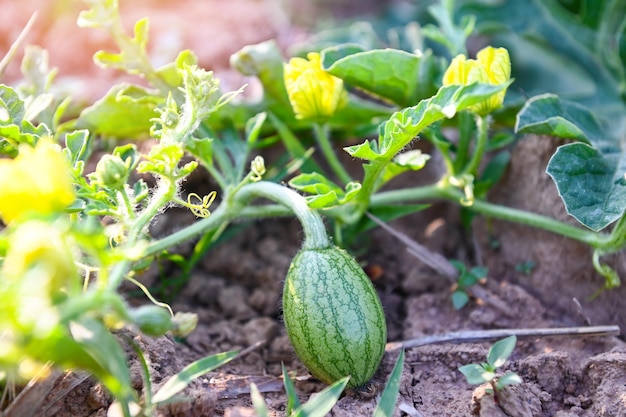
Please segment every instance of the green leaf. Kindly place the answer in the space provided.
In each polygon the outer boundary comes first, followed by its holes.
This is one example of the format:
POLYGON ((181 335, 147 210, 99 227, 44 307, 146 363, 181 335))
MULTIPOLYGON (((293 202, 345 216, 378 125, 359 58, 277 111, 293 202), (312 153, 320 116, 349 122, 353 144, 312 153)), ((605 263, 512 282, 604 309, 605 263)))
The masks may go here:
POLYGON ((482 384, 486 382, 491 381, 495 377, 495 373, 487 370, 481 366, 477 364, 468 364, 470 365, 465 365, 458 368, 461 373, 465 376, 466 380, 469 384, 476 385, 482 384))
POLYGON ((474 276, 477 281, 476 282, 481 279, 486 278, 488 273, 488 268, 483 266, 477 266, 479 267, 474 267, 470 269, 470 274, 474 276))
POLYGON ((563 138, 579 140, 588 143, 602 143, 606 134, 592 113, 584 107, 571 101, 564 100, 553 94, 543 94, 529 99, 519 113, 517 118, 516 129, 517 133, 532 133, 540 135, 550 135, 563 138))
POLYGON ((452 266, 462 275, 467 273, 467 268, 465 264, 461 261, 456 259, 450 259, 449 261, 452 266))
POLYGON ((338 205, 344 204, 353 199, 361 189, 361 185, 357 182, 351 182, 347 184, 344 190, 318 172, 301 174, 293 178, 288 182, 290 186, 300 191, 310 194, 306 197, 308 205, 313 208, 327 208, 338 205))
POLYGON ((547 172, 553 179, 569 214, 576 218, 582 224, 595 231, 601 230, 621 217, 626 209, 626 180, 624 176, 626 169, 626 153, 623 149, 622 140, 614 137, 597 121, 591 112, 579 105, 558 98, 552 95, 543 95, 530 100, 518 114, 517 132, 544 134, 580 140, 585 143, 572 143, 559 147, 548 163, 547 172))
POLYGON ((112 53, 104 51, 99 51, 94 54, 94 61, 99 65, 105 68, 113 68, 125 71, 131 74, 142 74, 145 72, 152 71, 152 68, 147 68, 148 64, 145 61, 148 57, 146 48, 148 40, 149 28, 149 21, 146 17, 136 22, 134 26, 134 38, 129 38, 125 34, 123 40, 118 44, 122 51, 118 53, 112 53))
POLYGON ((349 94, 347 104, 336 111, 327 123, 334 130, 344 130, 347 134, 351 134, 355 136, 365 136, 359 132, 363 129, 368 132, 375 129, 380 122, 382 117, 388 118, 396 108, 375 102, 370 99, 362 98, 354 94, 349 94))
POLYGON ((135 145, 131 143, 127 144, 115 147, 112 153, 112 155, 119 157, 128 166, 128 170, 133 171, 140 160, 140 155, 135 145))
POLYGON ((74 340, 80 344, 84 352, 88 354, 97 365, 86 369, 96 375, 119 401, 131 401, 134 396, 130 375, 125 353, 115 338, 109 332, 103 324, 98 321, 88 318, 83 318, 78 321, 74 321, 69 324, 70 330, 74 340))
POLYGON ((175 61, 167 64, 157 69, 156 74, 168 85, 172 88, 180 87, 183 83, 182 69, 186 66, 190 66, 197 65, 198 62, 197 57, 191 50, 183 50, 178 55, 175 61))
POLYGON ((515 373, 511 372, 507 372, 507 373, 497 379, 496 386, 496 390, 500 390, 505 387, 511 385, 519 384, 523 382, 520 376, 515 373))
POLYGON ((254 382, 250 384, 251 395, 251 399, 257 416, 260 417, 269 417, 267 406, 262 396, 261 395, 257 386, 254 382))
POLYGON ((378 151, 377 142, 373 141, 366 140, 366 141, 358 145, 349 146, 344 148, 345 151, 353 157, 362 159, 368 161, 373 161, 378 159, 382 159, 382 155, 378 151))
MULTIPOLYGON (((501 149, 506 147, 511 144, 515 141, 516 137, 512 132, 507 131, 505 132, 499 132, 495 133, 492 137, 490 137, 486 147, 486 151, 493 151, 501 149)), ((516 113, 514 117, 518 114, 516 113)))
POLYGON ((312 51, 318 51, 328 47, 340 44, 345 45, 355 45, 355 47, 361 47, 363 51, 382 47, 385 41, 381 40, 373 26, 370 22, 360 20, 347 25, 340 25, 316 33, 315 36, 307 40, 306 44, 298 49, 298 55, 302 55, 307 52, 312 51))
POLYGON ((152 124, 152 120, 158 116, 155 110, 159 104, 164 103, 164 99, 140 86, 129 84, 120 84, 111 88, 106 95, 91 106, 82 111, 76 123, 76 128, 84 128, 89 130, 94 134, 102 135, 108 137, 135 139, 148 137, 152 124))
POLYGON ((495 44, 505 45, 510 53, 518 91, 530 96, 550 92, 588 106, 600 117, 610 120, 613 128, 623 133, 626 127, 624 94, 626 87, 624 59, 626 55, 626 45, 623 41, 626 3, 620 0, 569 2, 554 0, 531 0, 523 2, 507 1, 489 1, 469 0, 456 9, 456 16, 476 15, 478 32, 490 36, 495 44), (566 9, 565 4, 578 5, 578 14, 566 9))
POLYGON ((324 417, 333 408, 348 382, 351 377, 347 376, 337 381, 317 394, 317 395, 299 408, 293 413, 293 417, 324 417))
POLYGON ((457 113, 485 100, 506 88, 509 84, 493 85, 476 83, 466 86, 447 86, 440 88, 436 95, 428 99, 423 100, 415 106, 407 108, 393 114, 389 120, 382 125, 377 148, 367 141, 362 144, 344 148, 350 155, 372 161, 387 161, 391 159, 415 138, 419 133, 430 125, 444 118, 451 118, 457 113))
POLYGON ((26 46, 20 68, 25 80, 25 84, 19 88, 26 95, 30 95, 35 96, 49 92, 49 88, 57 73, 57 69, 50 69, 49 64, 49 54, 47 50, 35 45, 26 46))
POLYGON ((78 18, 77 23, 79 27, 90 27, 94 28, 105 27, 114 23, 118 12, 118 4, 117 0, 93 0, 88 2, 91 6, 91 9, 81 11, 78 18))
POLYGON ((216 162, 220 172, 229 183, 233 185, 241 181, 245 171, 249 168, 248 162, 249 148, 248 143, 241 137, 239 132, 232 127, 229 127, 221 130, 220 137, 212 142, 214 162, 216 162))
POLYGON ((145 173, 149 172, 159 176, 174 177, 178 172, 178 166, 180 161, 184 155, 183 145, 179 143, 165 143, 161 142, 151 148, 149 154, 144 156, 144 160, 140 162, 137 168, 137 172, 141 173, 145 173))
POLYGON ((0 103, 2 106, 0 113, 0 124, 4 125, 8 123, 13 124, 21 124, 24 117, 25 110, 24 103, 14 89, 8 86, 0 84, 0 103))
POLYGON ((339 44, 325 49, 320 52, 323 69, 338 77, 341 76, 330 71, 330 67, 334 65, 337 62, 360 53, 363 53, 367 51, 363 46, 355 43, 348 43, 344 44, 339 44))
POLYGON ((295 387, 293 382, 289 376, 286 367, 281 363, 284 384, 287 397, 287 403, 285 415, 290 416, 293 410, 299 408, 301 404, 298 398, 295 387))
POLYGON ((0 84, 0 151, 4 154, 14 156, 17 154, 17 148, 19 144, 24 143, 34 145, 41 136, 50 135, 49 130, 43 123, 36 127, 32 123, 25 119, 25 115, 26 111, 25 104, 20 98, 17 92, 10 87, 0 84))
POLYGON ((195 379, 221 366, 237 356, 238 352, 233 351, 216 354, 206 357, 191 363, 184 368, 180 372, 173 376, 158 390, 153 397, 153 403, 157 404, 166 402, 178 393, 187 387, 187 385, 195 379))
POLYGON ((44 111, 53 103, 54 95, 50 93, 45 93, 36 96, 32 96, 27 98, 26 102, 24 120, 32 121, 44 111))
POLYGON ((408 106, 433 95, 437 89, 436 82, 443 71, 443 60, 433 56, 430 50, 426 50, 423 54, 418 55, 395 49, 379 49, 361 52, 359 47, 354 45, 341 45, 326 49, 321 53, 323 66, 326 71, 342 79, 348 84, 362 89, 381 97, 387 98, 402 106, 408 106))
POLYGON ((373 417, 391 417, 393 414, 399 393, 400 384, 403 368, 405 356, 405 351, 402 349, 383 392, 379 403, 374 412, 373 417))
POLYGON ((77 161, 86 161, 87 158, 90 152, 88 147, 89 141, 89 132, 86 130, 78 130, 67 134, 65 138, 66 147, 72 166, 76 166, 77 161))
POLYGON ((595 231, 601 230, 623 216, 626 206, 626 183, 624 175, 626 171, 626 155, 620 155, 620 158, 607 158, 589 145, 578 143, 560 146, 557 151, 552 157, 549 163, 547 172, 556 183, 560 196, 564 201, 568 212, 584 225, 595 231))
POLYGON ((456 310, 459 310, 465 306, 469 301, 469 297, 465 291, 459 290, 455 290, 457 291, 454 291, 451 298, 453 306, 456 310))
POLYGON ((428 7, 429 12, 437 22, 438 26, 430 25, 426 25, 422 28, 424 36, 429 38, 447 47, 452 56, 463 54, 467 55, 466 47, 467 39, 473 32, 475 23, 475 17, 471 15, 463 16, 460 20, 460 25, 455 24, 453 13, 453 3, 445 2, 441 2, 428 7))
POLYGON ((493 344, 488 353, 487 360, 488 364, 496 369, 504 365, 514 350, 517 339, 516 336, 512 335, 493 344))
POLYGON ((263 112, 257 114, 246 122, 245 128, 246 140, 249 145, 254 145, 259 137, 262 127, 267 117, 267 113, 263 112))
POLYGON ((145 181, 142 180, 144 179, 139 180, 133 184, 133 194, 135 202, 137 203, 149 196, 150 190, 148 186, 145 181))
POLYGON ((417 171, 422 169, 430 158, 430 155, 421 152, 421 150, 412 150, 396 155, 393 161, 389 162, 386 166, 382 178, 382 183, 386 183, 396 176, 408 171, 417 171))
POLYGON ((192 138, 185 143, 185 150, 192 154, 195 157, 205 166, 211 166, 214 164, 213 157, 213 139, 206 137, 208 138, 192 138))

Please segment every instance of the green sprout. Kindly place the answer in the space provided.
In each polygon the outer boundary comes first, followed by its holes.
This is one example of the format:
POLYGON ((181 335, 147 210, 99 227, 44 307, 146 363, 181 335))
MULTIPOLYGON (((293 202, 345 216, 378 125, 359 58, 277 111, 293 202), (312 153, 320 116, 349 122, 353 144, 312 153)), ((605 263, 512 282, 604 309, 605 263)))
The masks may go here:
MULTIPOLYGON (((317 416, 322 417, 328 414, 337 402, 341 394, 348 383, 350 378, 346 377, 337 381, 319 393, 304 404, 301 403, 297 395, 295 386, 284 365, 282 366, 284 386, 287 396, 286 410, 285 415, 289 417, 317 416)), ((400 383, 405 357, 405 353, 402 349, 382 393, 378 404, 372 415, 374 417, 391 417, 394 413, 395 407, 399 393, 400 383)), ((251 383, 251 398, 256 412, 259 417, 269 417, 267 406, 256 384, 251 383)))
POLYGON ((495 395, 507 386, 521 383, 522 379, 515 372, 509 372, 502 374, 498 374, 497 370, 507 362, 515 346, 517 338, 513 335, 494 343, 488 352, 486 363, 476 364, 470 364, 459 367, 459 371, 464 375, 468 383, 474 385, 478 385, 487 383, 492 387, 486 391, 495 395))
POLYGON ((480 282, 486 280, 488 269, 485 267, 474 267, 468 270, 464 264, 455 260, 451 260, 450 262, 459 272, 459 276, 452 295, 452 302, 455 309, 459 310, 465 306, 469 302, 470 298, 469 294, 471 287, 480 282))

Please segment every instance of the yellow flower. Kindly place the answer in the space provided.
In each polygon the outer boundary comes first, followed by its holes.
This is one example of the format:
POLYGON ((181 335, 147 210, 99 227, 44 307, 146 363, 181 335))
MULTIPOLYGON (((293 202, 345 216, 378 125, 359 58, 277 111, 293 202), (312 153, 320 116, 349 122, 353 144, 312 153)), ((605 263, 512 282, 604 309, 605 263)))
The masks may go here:
POLYGON ((284 67, 284 79, 290 102, 297 119, 303 119, 324 120, 332 116, 336 110, 344 106, 347 101, 347 93, 343 86, 343 81, 322 69, 320 53, 309 53, 306 59, 296 57, 291 59, 284 67))
POLYGON ((62 211, 76 199, 71 179, 68 161, 49 138, 41 138, 35 148, 25 145, 20 146, 20 154, 14 159, 0 159, 0 216, 5 223, 10 223, 30 213, 46 215, 62 211))
POLYGON ((0 374, 4 372, 15 377, 28 380, 46 369, 43 363, 39 362, 44 352, 53 344, 58 342, 60 326, 60 315, 56 304, 81 292, 81 281, 74 263, 73 248, 66 233, 65 226, 60 222, 52 223, 40 220, 30 220, 19 223, 9 236, 7 253, 0 270, 0 330, 0 374))
MULTIPOLYGON (((467 85, 478 82, 495 85, 505 84, 510 80, 511 68, 510 58, 508 52, 505 48, 494 48, 490 46, 478 51, 476 59, 468 59, 463 55, 459 55, 454 58, 450 64, 443 77, 443 85, 467 85)), ((470 108, 478 114, 486 114, 498 108, 502 105, 506 91, 507 90, 503 90, 482 103, 475 105, 470 108)))
MULTIPOLYGON (((50 282, 49 288, 51 292, 66 290, 67 283, 72 283, 77 275, 71 246, 61 227, 41 220, 30 220, 19 224, 10 238, 8 250, 0 271, 1 276, 5 279, 20 281, 29 270, 37 269, 41 270, 50 282)), ((43 291, 46 285, 40 284, 38 290, 43 291)))

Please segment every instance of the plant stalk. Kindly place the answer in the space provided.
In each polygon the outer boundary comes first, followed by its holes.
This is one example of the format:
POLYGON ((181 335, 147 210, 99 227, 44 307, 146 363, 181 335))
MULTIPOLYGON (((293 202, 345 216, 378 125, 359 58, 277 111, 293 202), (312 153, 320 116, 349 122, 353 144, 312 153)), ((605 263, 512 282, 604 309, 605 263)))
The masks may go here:
POLYGON ((486 149, 489 126, 489 116, 478 116, 477 114, 476 118, 477 136, 476 145, 470 160, 463 172, 466 174, 470 174, 476 176, 480 163, 482 160, 486 149))
POLYGON ((266 181, 260 181, 253 183, 247 184, 240 189, 234 197, 241 204, 245 205, 251 200, 258 197, 263 197, 278 203, 289 208, 299 220, 303 228, 305 239, 303 245, 303 249, 322 249, 327 248, 331 245, 322 219, 318 212, 309 208, 305 199, 296 192, 284 186, 274 183, 266 181))
MULTIPOLYGON (((613 244, 609 236, 574 226, 539 214, 495 204, 479 199, 475 199, 474 203, 467 208, 478 213, 488 216, 530 226, 564 236, 587 244, 593 248, 603 249, 613 244)), ((418 200, 447 200, 457 202, 464 198, 464 194, 453 187, 438 183, 427 186, 382 192, 372 196, 371 204, 373 207, 392 203, 399 203, 418 200)))
POLYGON ((352 181, 351 177, 345 169, 334 151, 327 132, 327 127, 318 123, 314 123, 313 126, 314 131, 317 142, 321 149, 325 158, 333 171, 344 185, 345 185, 352 181))
MULTIPOLYGON (((126 241, 126 245, 131 248, 137 244, 144 230, 156 215, 169 201, 173 200, 177 190, 177 185, 173 182, 163 178, 158 190, 150 204, 143 210, 139 216, 135 218, 128 234, 126 241)), ((116 264, 108 278, 105 282, 109 289, 115 290, 119 287, 130 268, 131 264, 130 260, 126 259, 116 264)))
POLYGON ((156 254, 199 235, 214 229, 227 222, 242 218, 274 216, 276 213, 285 214, 293 213, 301 221, 305 236, 303 248, 308 249, 322 249, 331 246, 328 238, 322 218, 317 212, 309 208, 305 199, 296 192, 281 185, 266 181, 246 184, 237 190, 237 192, 227 197, 210 216, 180 230, 162 239, 152 242, 143 253, 147 256, 156 254), (253 208, 248 206, 249 202, 258 197, 266 198, 280 204, 289 210, 282 210, 275 205, 269 205, 266 214, 262 205, 253 208))

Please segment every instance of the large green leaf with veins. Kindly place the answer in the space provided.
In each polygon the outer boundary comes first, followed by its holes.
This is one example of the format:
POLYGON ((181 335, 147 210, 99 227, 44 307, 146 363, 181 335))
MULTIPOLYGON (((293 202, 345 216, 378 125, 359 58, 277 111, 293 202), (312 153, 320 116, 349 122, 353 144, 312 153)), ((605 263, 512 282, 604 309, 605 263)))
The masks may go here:
POLYGON ((140 139, 148 137, 154 119, 158 117, 156 107, 165 102, 163 98, 155 92, 151 92, 143 87, 131 84, 118 84, 111 88, 104 97, 82 111, 74 127, 78 129, 89 129, 91 133, 102 135, 107 137, 140 139))
POLYGON ((509 99, 516 95, 520 98, 546 93, 552 93, 586 106, 598 117, 612 122, 609 128, 618 133, 626 131, 626 2, 622 0, 584 0, 567 2, 552 0, 503 1, 457 0, 456 16, 474 15, 477 19, 477 28, 480 33, 491 37, 491 44, 507 47, 511 55, 512 73, 516 80, 516 88, 508 92, 509 99))
POLYGON ((617 136, 600 124, 591 112, 578 104, 561 99, 553 95, 547 94, 535 97, 528 101, 518 115, 516 130, 521 133, 545 134, 565 138, 579 140, 559 147, 548 163, 547 172, 553 179, 569 214, 576 218, 582 224, 595 231, 601 230, 621 217, 626 209, 626 153, 624 148, 626 144, 623 136, 617 136))
POLYGON ((509 84, 493 85, 476 83, 466 86, 459 86, 455 85, 442 87, 433 97, 423 100, 418 104, 394 113, 388 121, 381 125, 379 138, 378 142, 366 141, 360 144, 344 148, 351 156, 371 161, 383 161, 387 163, 422 131, 431 124, 444 118, 451 118, 457 113, 485 100, 506 88, 509 84))
POLYGON ((452 118, 456 114, 486 100, 506 88, 509 84, 495 85, 477 83, 465 86, 454 85, 441 87, 434 96, 423 100, 418 104, 394 113, 387 121, 380 126, 378 140, 366 141, 360 144, 343 148, 353 157, 362 159, 368 162, 364 166, 365 175, 362 184, 362 189, 355 197, 357 207, 351 212, 358 217, 367 209, 371 195, 401 170, 418 169, 426 162, 424 157, 416 155, 398 155, 409 143, 416 139, 421 132, 429 126, 438 121, 445 118, 452 118))
POLYGON ((388 99, 401 106, 409 106, 417 103, 422 99, 432 96, 436 91, 438 86, 436 82, 444 71, 444 62, 442 58, 433 56, 430 49, 419 55, 400 50, 392 49, 378 49, 365 51, 355 45, 340 45, 322 51, 322 63, 325 70, 342 79, 349 85, 363 89, 380 97, 388 99))
POLYGON ((39 137, 50 134, 49 130, 44 124, 34 125, 25 118, 27 113, 24 101, 20 98, 18 93, 13 88, 0 84, 0 155, 16 156, 18 152, 17 148, 22 143, 26 143, 34 146, 39 137))

